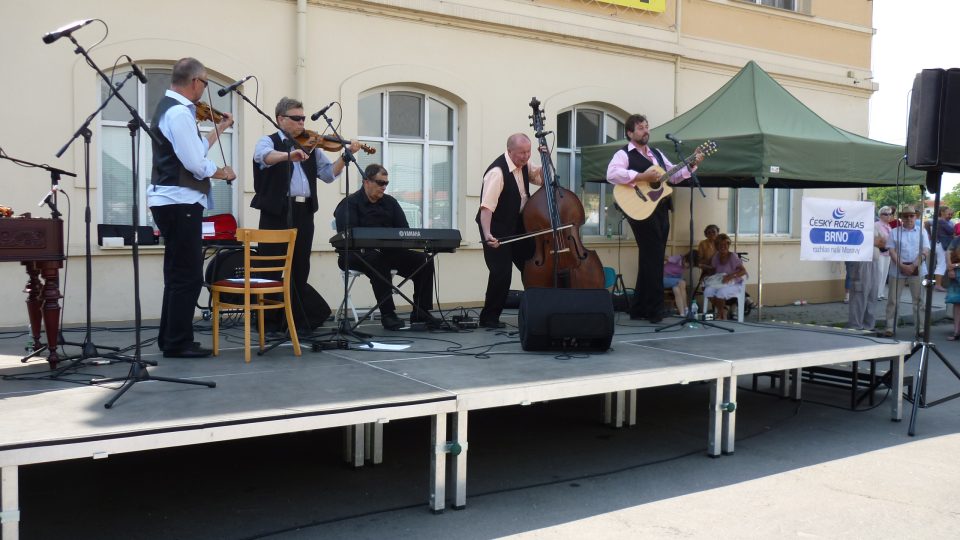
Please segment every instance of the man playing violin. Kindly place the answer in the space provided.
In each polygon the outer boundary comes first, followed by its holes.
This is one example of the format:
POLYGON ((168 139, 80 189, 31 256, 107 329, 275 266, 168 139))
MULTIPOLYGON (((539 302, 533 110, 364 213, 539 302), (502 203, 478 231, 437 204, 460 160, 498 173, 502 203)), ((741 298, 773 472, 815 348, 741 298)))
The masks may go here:
POLYGON ((497 158, 487 169, 483 178, 480 207, 476 217, 483 245, 484 259, 489 272, 484 305, 479 318, 479 325, 488 328, 504 328, 505 324, 499 320, 508 295, 512 278, 512 265, 522 270, 524 263, 532 256, 533 244, 530 239, 501 245, 501 239, 524 233, 521 212, 530 195, 529 184, 543 185, 541 168, 527 163, 531 154, 531 141, 524 133, 515 133, 508 138, 506 152, 497 158))
POLYGON ((164 286, 158 342, 165 357, 208 357, 212 350, 200 347, 193 339, 194 312, 203 284, 202 252, 201 237, 203 210, 209 207, 211 179, 232 181, 236 176, 230 167, 219 167, 205 155, 222 132, 235 123, 228 113, 204 139, 197 130, 195 102, 199 100, 208 84, 206 69, 194 58, 185 58, 178 61, 173 68, 170 87, 158 104, 151 123, 151 130, 154 134, 151 183, 147 191, 147 203, 165 243, 163 268, 164 286))
MULTIPOLYGON (((304 132, 305 113, 301 101, 284 96, 275 107, 276 120, 282 131, 259 138, 254 151, 254 185, 256 193, 251 202, 251 207, 260 210, 259 228, 274 230, 294 228, 298 230, 291 268, 292 308, 298 333, 307 334, 326 320, 332 311, 323 297, 307 284, 314 234, 313 214, 318 210, 317 178, 328 184, 333 182, 345 166, 342 156, 333 162, 320 151, 306 152, 293 141, 304 132)), ((350 147, 353 153, 360 149, 360 142, 352 141, 350 147)), ((275 330, 279 323, 267 320, 275 330)))
MULTIPOLYGON (((391 286, 391 270, 396 270, 398 275, 411 278, 414 285, 414 308, 410 318, 411 323, 423 322, 430 329, 440 328, 441 322, 430 314, 433 307, 432 299, 434 268, 433 261, 424 253, 411 250, 410 249, 365 249, 358 253, 350 252, 350 269, 361 271, 369 277, 376 298, 380 307, 382 327, 389 330, 400 330, 404 324, 396 315, 391 286), (371 267, 385 279, 380 279, 370 271, 371 267)), ((340 202, 334 213, 338 232, 360 227, 410 228, 407 219, 397 199, 384 193, 389 183, 388 172, 383 166, 375 163, 366 167, 361 188, 340 202)), ((339 262, 340 269, 344 269, 344 259, 341 255, 339 262)))
MULTIPOLYGON (((638 247, 638 269, 635 291, 630 307, 630 319, 647 319, 653 323, 661 323, 663 304, 663 263, 669 230, 669 212, 672 208, 669 200, 659 205, 648 218, 639 221, 627 216, 638 247)), ((627 118, 624 126, 629 143, 615 153, 608 166, 606 178, 609 183, 635 185, 642 182, 651 183, 657 182, 661 174, 652 166, 657 165, 665 170, 673 166, 660 150, 648 146, 650 134, 649 125, 644 115, 634 114, 627 118)), ((690 165, 678 171, 669 179, 674 183, 688 177, 704 157, 699 151, 690 165)))

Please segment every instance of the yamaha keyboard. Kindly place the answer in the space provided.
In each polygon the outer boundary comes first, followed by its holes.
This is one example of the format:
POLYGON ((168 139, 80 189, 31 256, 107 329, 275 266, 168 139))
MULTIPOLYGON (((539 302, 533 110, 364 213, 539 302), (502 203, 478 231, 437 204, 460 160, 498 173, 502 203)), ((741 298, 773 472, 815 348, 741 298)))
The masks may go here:
POLYGON ((462 241, 460 231, 455 229, 427 229, 405 228, 363 227, 358 227, 338 233, 329 240, 335 249, 388 249, 392 248, 422 250, 433 252, 454 252, 462 241))

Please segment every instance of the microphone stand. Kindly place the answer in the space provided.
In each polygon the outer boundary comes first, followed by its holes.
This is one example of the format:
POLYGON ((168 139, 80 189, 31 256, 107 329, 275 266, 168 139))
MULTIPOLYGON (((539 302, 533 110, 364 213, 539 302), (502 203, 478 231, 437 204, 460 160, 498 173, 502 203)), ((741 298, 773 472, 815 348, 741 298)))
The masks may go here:
MULTIPOLYGON (((138 130, 143 130, 153 141, 156 138, 135 108, 128 103, 113 85, 110 80, 73 36, 69 34, 70 41, 76 46, 75 53, 83 56, 90 67, 94 69, 110 90, 111 95, 94 114, 87 118, 83 125, 56 155, 60 157, 78 136, 82 135, 85 142, 85 170, 87 201, 85 218, 86 222, 87 306, 87 326, 83 352, 79 361, 63 369, 68 369, 90 357, 100 357, 105 359, 107 364, 113 361, 130 362, 130 369, 127 376, 97 379, 91 380, 91 384, 99 384, 111 382, 124 382, 116 394, 103 405, 108 409, 137 382, 152 380, 204 386, 212 388, 216 386, 216 382, 197 381, 164 377, 154 377, 149 372, 146 366, 156 366, 158 362, 142 359, 141 351, 140 331, 141 327, 141 315, 139 291, 139 242, 138 237, 139 215, 139 186, 136 139, 138 130), (89 145, 92 134, 88 125, 112 97, 116 97, 129 111, 131 119, 128 125, 131 141, 131 170, 133 201, 132 206, 132 216, 133 234, 132 249, 134 288, 135 334, 134 355, 130 356, 114 353, 100 354, 90 339, 90 300, 92 265, 90 238, 90 220, 91 216, 89 198, 90 166, 89 145)), ((117 351, 118 349, 110 347, 104 347, 117 351)), ((130 78, 129 74, 124 82, 130 78)))
MULTIPOLYGON (((277 122, 246 96, 237 87, 230 90, 234 92, 279 131, 287 137, 284 141, 288 152, 293 147, 304 150, 302 146, 279 126, 277 122)), ((293 228, 293 203, 290 195, 290 182, 292 178, 292 163, 288 161, 286 165, 287 171, 287 207, 286 224, 287 228, 293 228)), ((300 292, 292 275, 287 277, 291 285, 291 294, 298 299, 297 304, 300 308, 300 314, 305 322, 309 323, 309 318, 300 296, 300 292)), ((284 337, 270 340, 270 344, 261 351, 256 351, 259 357, 289 340, 290 329, 287 327, 287 333, 284 337)), ((298 335, 299 342, 303 343, 311 340, 298 335)), ((262 317, 263 313, 257 315, 262 317)))
MULTIPOLYGON (((27 304, 33 342, 30 354, 20 359, 23 364, 47 350, 51 351, 47 360, 51 369, 55 369, 60 361, 73 359, 77 356, 60 357, 57 352, 58 343, 64 343, 60 326, 59 316, 61 311, 59 300, 61 296, 58 285, 59 277, 56 271, 52 274, 45 272, 45 279, 50 285, 44 288, 50 292, 43 296, 39 280, 38 261, 30 261, 26 266, 29 279, 25 289, 28 293, 27 304), (40 326, 41 318, 46 329, 48 344, 41 344, 40 326), (50 309, 49 303, 52 300, 56 309, 50 309), (43 316, 49 311, 51 316, 43 316)), ((61 175, 76 177, 76 174, 44 164, 38 164, 14 158, 0 152, 0 159, 6 159, 21 166, 44 169, 50 173, 51 189, 38 206, 47 205, 51 210, 52 219, 60 221, 61 214, 57 207, 56 201, 61 175)), ((63 247, 62 238, 63 225, 61 220, 57 228, 60 235, 60 246, 63 247)), ((56 262, 63 261, 65 257, 63 253, 59 253, 56 262)))
MULTIPOLYGON (((657 332, 678 326, 682 328, 696 328, 698 324, 727 331, 733 333, 735 329, 718 325, 709 321, 696 319, 692 308, 696 300, 694 296, 696 286, 693 281, 694 251, 694 194, 693 187, 697 188, 703 198, 705 198, 698 176, 688 167, 690 174, 689 229, 688 276, 688 285, 689 303, 685 314, 681 320, 671 324, 658 327, 653 331, 657 332)), ((676 153, 681 162, 686 163, 682 155, 680 142, 672 137, 676 153)), ((706 305, 702 312, 706 313, 706 305)), ((706 296, 703 303, 707 302, 706 296)))
POLYGON ((312 344, 315 350, 326 348, 350 349, 351 337, 355 343, 363 344, 366 348, 372 348, 372 343, 367 339, 370 335, 355 331, 357 327, 369 315, 369 311, 356 325, 351 326, 346 316, 349 291, 350 255, 352 248, 352 231, 349 226, 350 220, 350 206, 347 199, 352 195, 350 188, 350 163, 357 168, 361 182, 366 178, 364 172, 360 167, 349 147, 337 131, 331 119, 323 111, 321 114, 335 137, 341 141, 342 156, 345 166, 345 195, 341 202, 344 206, 345 228, 342 230, 345 248, 342 253, 343 261, 343 298, 337 313, 342 311, 343 315, 337 322, 337 329, 317 337, 327 337, 312 344))

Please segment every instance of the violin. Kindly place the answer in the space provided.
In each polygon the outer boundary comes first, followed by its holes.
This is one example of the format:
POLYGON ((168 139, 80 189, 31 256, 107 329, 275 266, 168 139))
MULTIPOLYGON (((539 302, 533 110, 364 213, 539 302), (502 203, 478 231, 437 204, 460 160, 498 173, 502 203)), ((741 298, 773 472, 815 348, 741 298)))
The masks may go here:
MULTIPOLYGON (((324 150, 333 152, 341 149, 344 144, 350 145, 350 141, 345 141, 333 136, 323 135, 311 130, 305 130, 299 135, 293 138, 303 151, 309 154, 318 147, 324 150)), ((376 148, 364 144, 359 145, 363 151, 368 154, 372 154, 376 153, 376 148)))
POLYGON ((200 102, 195 103, 196 109, 196 120, 199 122, 206 121, 210 121, 216 124, 220 123, 222 121, 224 113, 221 112, 204 102, 200 101, 200 102))

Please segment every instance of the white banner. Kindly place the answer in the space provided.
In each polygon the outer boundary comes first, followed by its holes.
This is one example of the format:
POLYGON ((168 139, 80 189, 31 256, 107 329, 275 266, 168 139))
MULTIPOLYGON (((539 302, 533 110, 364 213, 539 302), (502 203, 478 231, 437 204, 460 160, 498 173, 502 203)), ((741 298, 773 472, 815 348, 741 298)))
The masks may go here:
POLYGON ((871 261, 873 256, 874 218, 874 203, 869 201, 857 201, 811 198, 804 197, 802 203, 801 260, 816 261, 871 261))

